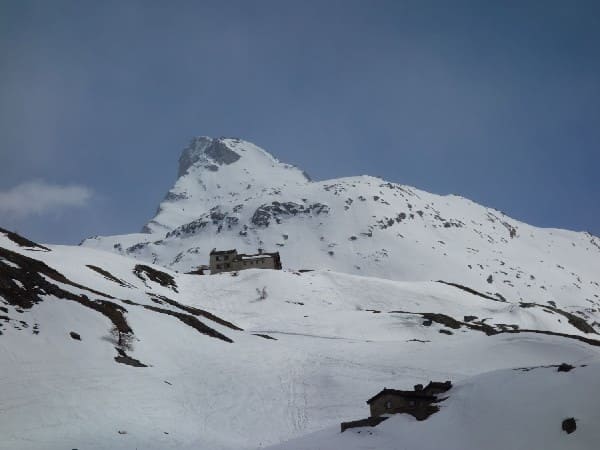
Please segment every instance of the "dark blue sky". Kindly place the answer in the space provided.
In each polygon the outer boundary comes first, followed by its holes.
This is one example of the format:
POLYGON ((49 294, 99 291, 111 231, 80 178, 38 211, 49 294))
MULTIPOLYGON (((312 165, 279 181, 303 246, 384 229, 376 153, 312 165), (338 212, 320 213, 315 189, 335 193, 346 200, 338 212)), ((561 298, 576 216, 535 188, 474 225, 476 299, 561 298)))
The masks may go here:
POLYGON ((88 235, 136 232, 150 217, 175 178, 178 155, 192 135, 236 136, 251 140, 285 161, 298 165, 316 179, 368 173, 437 193, 456 193, 535 225, 600 232, 600 3, 593 1, 331 1, 45 1, 0 1, 0 224, 44 242, 75 243, 88 235), (48 186, 50 211, 26 207, 40 187, 48 186), (76 200, 61 200, 61 185, 80 185, 92 192, 76 200), (29 198, 20 193, 35 179, 29 198))

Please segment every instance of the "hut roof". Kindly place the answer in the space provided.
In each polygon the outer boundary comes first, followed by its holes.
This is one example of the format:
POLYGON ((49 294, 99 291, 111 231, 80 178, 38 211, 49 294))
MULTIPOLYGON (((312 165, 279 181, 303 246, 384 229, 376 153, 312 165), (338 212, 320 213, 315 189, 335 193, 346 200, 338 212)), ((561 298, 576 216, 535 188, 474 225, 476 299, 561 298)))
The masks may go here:
POLYGON ((448 390, 452 387, 452 384, 450 380, 443 382, 438 382, 430 381, 429 384, 422 390, 426 391, 430 389, 438 389, 444 392, 448 390))
POLYGON ((275 258, 279 257, 279 252, 261 252, 263 253, 251 254, 243 254, 245 253, 238 254, 238 258, 244 259, 261 258, 266 258, 275 257, 275 258))
POLYGON ((437 398, 433 395, 427 394, 421 391, 410 391, 391 389, 384 388, 384 389, 370 399, 366 401, 367 405, 371 403, 381 396, 386 395, 390 395, 407 398, 417 398, 430 400, 434 400, 437 398))
POLYGON ((218 255, 231 254, 236 253, 236 251, 235 249, 229 250, 223 250, 217 251, 216 249, 212 249, 210 253, 212 255, 218 255))

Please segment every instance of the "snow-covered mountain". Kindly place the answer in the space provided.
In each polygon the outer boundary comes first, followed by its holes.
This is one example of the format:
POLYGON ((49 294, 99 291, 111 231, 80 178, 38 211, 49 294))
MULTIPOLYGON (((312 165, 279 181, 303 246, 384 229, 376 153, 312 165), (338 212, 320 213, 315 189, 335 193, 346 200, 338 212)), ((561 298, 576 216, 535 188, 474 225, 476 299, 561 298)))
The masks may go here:
MULTIPOLYGON (((320 270, 305 273, 254 269, 211 276, 186 275, 111 253, 82 247, 41 246, 2 230, 0 242, 0 450, 109 449, 253 449, 274 444, 326 428, 325 436, 307 436, 299 448, 396 448, 392 423, 381 425, 379 441, 363 440, 356 447, 346 446, 348 435, 337 437, 340 422, 366 416, 365 400, 385 386, 404 388, 433 379, 451 379, 457 386, 446 406, 431 418, 432 431, 467 424, 473 415, 500 400, 492 395, 479 396, 487 388, 504 396, 525 374, 512 368, 554 365, 565 362, 578 367, 570 374, 554 374, 555 369, 540 369, 546 378, 535 378, 529 397, 519 399, 510 420, 529 424, 531 410, 549 410, 533 421, 541 430, 528 437, 529 448, 565 448, 564 443, 580 443, 570 448, 586 449, 598 439, 599 408, 589 395, 597 389, 600 338, 588 322, 566 312, 569 305, 539 305, 502 302, 438 282, 402 282, 320 270), (559 417, 574 417, 580 422, 578 431, 547 446, 548 436, 542 429, 561 435, 559 417), (500 383, 495 379, 470 391, 471 376, 505 368, 500 383), (521 408, 522 403, 535 398, 536 406, 521 408), (497 392, 493 383, 508 386, 497 392), (560 389, 559 403, 551 393, 560 389)), ((463 445, 468 435, 455 431, 443 438, 449 448, 478 450, 482 447, 463 445)), ((487 428, 500 413, 480 417, 487 428)), ((425 428, 419 422, 416 437, 428 432, 429 419, 425 428)), ((415 423, 400 417, 402 429, 407 430, 415 423)))
POLYGON ((195 138, 180 158, 179 177, 142 233, 88 239, 80 246, 40 245, 0 228, 0 450, 109 449, 255 449, 279 444, 281 449, 396 449, 400 441, 413 450, 437 448, 476 450, 483 448, 591 449, 599 439, 600 407, 592 399, 600 378, 600 240, 588 234, 535 228, 456 196, 441 197, 367 176, 314 183, 298 168, 281 163, 255 145, 235 139, 195 138), (431 380, 448 380, 455 384, 440 411, 422 423, 399 415, 372 429, 339 431, 339 422, 363 418, 367 413, 365 401, 385 386, 402 389, 431 380), (205 262, 214 247, 253 251, 258 248, 281 251, 284 270, 251 270, 207 276, 183 273, 205 262), (576 420, 577 430, 567 436, 560 423, 571 416, 576 420), (575 367, 566 374, 555 369, 563 361, 575 367))
POLYGON ((284 267, 324 269, 396 280, 419 281, 442 280, 466 285, 499 299, 543 303, 557 301, 570 302, 584 314, 584 306, 590 309, 600 306, 600 284, 597 279, 600 262, 600 239, 590 234, 554 229, 540 229, 515 220, 499 212, 454 195, 440 196, 368 176, 353 177, 315 182, 299 169, 281 162, 251 143, 237 139, 199 137, 192 140, 180 157, 178 179, 159 206, 157 214, 143 229, 144 233, 92 238, 85 241, 84 246, 112 251, 181 271, 187 271, 206 262, 211 248, 232 248, 253 253, 259 248, 281 252, 284 267))

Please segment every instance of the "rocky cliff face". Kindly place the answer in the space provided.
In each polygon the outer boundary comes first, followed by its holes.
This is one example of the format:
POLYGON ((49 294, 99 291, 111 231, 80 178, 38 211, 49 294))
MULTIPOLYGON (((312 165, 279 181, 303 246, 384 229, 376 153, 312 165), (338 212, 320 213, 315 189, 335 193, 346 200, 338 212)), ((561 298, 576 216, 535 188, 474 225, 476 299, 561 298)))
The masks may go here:
POLYGON ((179 162, 178 178, 185 175, 190 168, 195 165, 211 171, 217 171, 219 166, 233 163, 240 159, 240 155, 231 149, 220 139, 212 139, 208 137, 195 137, 183 151, 180 157, 179 162))

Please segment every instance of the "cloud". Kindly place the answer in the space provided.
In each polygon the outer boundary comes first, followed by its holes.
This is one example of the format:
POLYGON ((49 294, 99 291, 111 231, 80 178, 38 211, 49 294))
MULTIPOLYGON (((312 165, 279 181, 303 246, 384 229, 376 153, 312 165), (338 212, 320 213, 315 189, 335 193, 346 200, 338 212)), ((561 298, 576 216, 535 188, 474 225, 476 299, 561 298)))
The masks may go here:
POLYGON ((86 187, 77 185, 61 185, 48 183, 42 180, 36 180, 23 183, 5 191, 0 191, 0 215, 4 214, 18 218, 22 218, 34 215, 41 215, 47 213, 59 212, 66 209, 86 206, 92 196, 92 191, 86 187))

